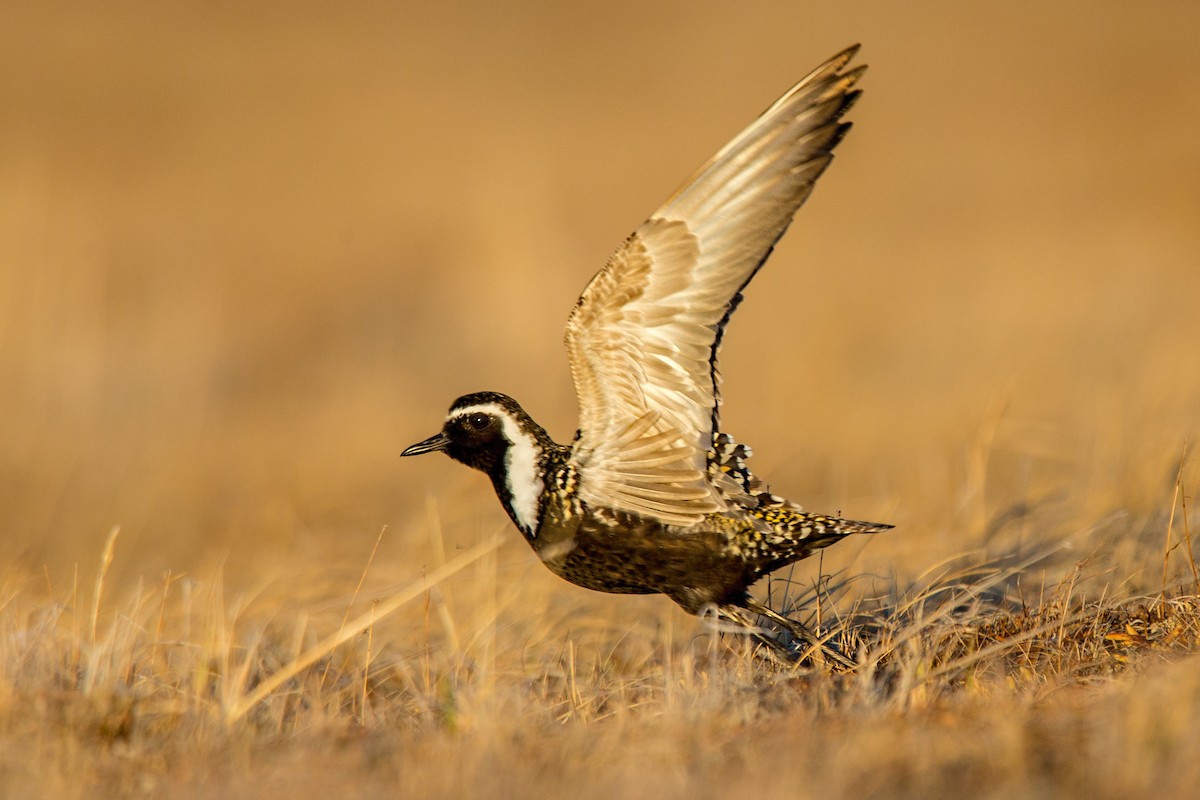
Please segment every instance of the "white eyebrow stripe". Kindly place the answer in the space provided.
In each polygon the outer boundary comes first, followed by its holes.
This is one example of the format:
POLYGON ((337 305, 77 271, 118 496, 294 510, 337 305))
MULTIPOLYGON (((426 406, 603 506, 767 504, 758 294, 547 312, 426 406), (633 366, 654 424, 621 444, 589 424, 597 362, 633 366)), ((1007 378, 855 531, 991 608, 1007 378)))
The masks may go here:
POLYGON ((487 413, 496 416, 508 417, 508 412, 496 403, 487 403, 467 407, 453 411, 447 416, 448 421, 460 418, 469 414, 476 413, 487 413))
POLYGON ((521 429, 508 410, 495 403, 485 403, 456 410, 448 416, 448 421, 458 419, 469 414, 480 413, 488 414, 500 420, 504 434, 510 444, 506 454, 506 485, 509 495, 509 503, 518 524, 531 537, 536 535, 539 522, 538 510, 544 487, 541 472, 541 449, 532 435, 521 429))

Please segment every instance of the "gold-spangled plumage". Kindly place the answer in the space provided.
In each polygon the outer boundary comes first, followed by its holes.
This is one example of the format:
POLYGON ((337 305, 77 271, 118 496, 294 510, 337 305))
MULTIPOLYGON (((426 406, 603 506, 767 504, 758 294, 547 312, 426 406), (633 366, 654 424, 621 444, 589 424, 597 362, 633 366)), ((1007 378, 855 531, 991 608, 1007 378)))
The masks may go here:
POLYGON ((890 526, 812 514, 768 491, 746 466, 749 450, 721 432, 718 356, 724 330, 746 287, 811 191, 851 124, 840 119, 858 97, 857 83, 865 68, 846 69, 858 46, 843 51, 805 77, 713 157, 632 234, 585 288, 566 324, 565 341, 580 408, 579 429, 572 446, 558 445, 510 397, 486 391, 456 399, 440 433, 404 451, 404 456, 439 450, 488 474, 505 509, 549 569, 585 588, 624 593, 664 593, 692 614, 711 606, 728 618, 749 626, 747 610, 762 615, 796 634, 808 636, 804 629, 751 599, 747 588, 765 574, 801 559, 851 533, 883 531, 890 526))

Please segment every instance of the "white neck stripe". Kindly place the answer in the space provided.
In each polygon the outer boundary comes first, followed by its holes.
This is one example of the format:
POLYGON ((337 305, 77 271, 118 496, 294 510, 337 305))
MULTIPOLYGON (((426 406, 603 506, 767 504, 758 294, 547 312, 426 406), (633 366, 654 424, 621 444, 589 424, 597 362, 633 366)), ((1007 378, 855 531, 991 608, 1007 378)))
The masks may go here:
POLYGON ((504 434, 510 444, 506 454, 506 483, 509 494, 509 503, 518 524, 529 535, 535 535, 539 521, 538 508, 544 485, 540 471, 541 449, 532 435, 522 430, 508 410, 495 403, 486 403, 456 410, 448 419, 452 420, 474 413, 486 413, 500 420, 504 434))

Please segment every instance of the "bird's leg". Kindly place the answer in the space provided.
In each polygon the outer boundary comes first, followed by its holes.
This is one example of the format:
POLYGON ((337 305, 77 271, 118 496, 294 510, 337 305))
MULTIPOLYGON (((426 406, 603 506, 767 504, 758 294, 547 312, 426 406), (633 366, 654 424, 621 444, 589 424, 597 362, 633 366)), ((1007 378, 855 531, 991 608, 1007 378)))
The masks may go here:
POLYGON ((742 604, 744 608, 769 620, 787 631, 797 638, 807 643, 815 650, 820 650, 825 656, 841 667, 847 669, 854 669, 856 664, 837 650, 835 646, 812 633, 807 627, 776 612, 765 605, 748 597, 742 604))
POLYGON ((797 661, 796 653, 773 636, 769 635, 758 626, 743 609, 733 605, 709 605, 698 614, 702 618, 709 618, 715 621, 725 621, 733 623, 736 627, 732 630, 726 629, 722 631, 718 623, 718 632, 731 632, 740 635, 747 635, 756 643, 766 648, 766 655, 769 659, 791 664, 797 661))

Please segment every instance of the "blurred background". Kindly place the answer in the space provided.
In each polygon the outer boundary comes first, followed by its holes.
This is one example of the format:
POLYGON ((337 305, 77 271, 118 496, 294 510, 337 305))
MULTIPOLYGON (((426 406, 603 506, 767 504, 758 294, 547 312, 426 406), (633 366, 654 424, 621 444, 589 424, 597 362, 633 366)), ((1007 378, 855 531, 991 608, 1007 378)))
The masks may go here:
MULTIPOLYGON (((485 479, 441 457, 399 461, 401 448, 436 431, 456 395, 486 388, 512 394, 562 442, 572 437, 576 409, 560 333, 578 292, 614 249, 685 177, 807 70, 856 40, 870 68, 849 138, 732 323, 724 353, 727 431, 758 449, 753 468, 806 508, 898 524, 895 532, 830 550, 825 567, 911 576, 965 551, 1000 557, 1064 540, 1116 560, 1116 582, 1140 568, 1117 545, 1147 537, 1160 547, 1181 453, 1200 428, 1200 12, 1193 3, 690 2, 651 3, 3 3, 0 17, 0 558, 60 583, 92 572, 111 527, 121 525, 113 576, 203 573, 219 563, 239 586, 283 575, 355 574, 384 526, 377 565, 398 582, 416 577, 438 548, 466 548, 506 523, 485 479)), ((498 557, 502 581, 519 577, 554 599, 582 594, 542 570, 514 531, 498 557)))

